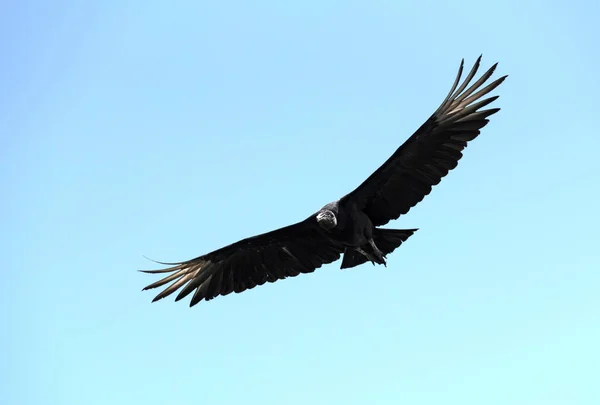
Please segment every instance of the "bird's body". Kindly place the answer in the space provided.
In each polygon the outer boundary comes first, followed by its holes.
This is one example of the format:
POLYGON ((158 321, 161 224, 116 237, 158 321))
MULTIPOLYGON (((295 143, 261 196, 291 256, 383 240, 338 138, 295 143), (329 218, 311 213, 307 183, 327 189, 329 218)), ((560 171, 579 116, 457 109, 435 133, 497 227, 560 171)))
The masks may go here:
MULTIPOLYGON (((317 225, 323 230, 325 234, 332 242, 337 244, 344 249, 344 259, 347 255, 352 256, 358 253, 374 263, 385 264, 385 254, 381 252, 374 241, 374 233, 378 232, 367 214, 366 215, 354 201, 350 199, 346 199, 341 201, 339 200, 328 204, 316 213, 317 225), (322 221, 318 220, 322 217, 322 221)), ((407 237, 416 230, 405 230, 407 237)))
POLYGON ((462 84, 458 86, 463 68, 463 62, 452 88, 444 101, 423 125, 380 167, 355 190, 338 200, 328 204, 302 221, 273 231, 247 238, 191 260, 177 263, 162 263, 172 266, 161 270, 146 270, 147 273, 171 273, 144 289, 149 289, 171 284, 156 296, 154 300, 163 298, 178 290, 177 301, 194 292, 190 305, 234 292, 240 292, 268 282, 311 272, 325 264, 338 260, 343 255, 341 268, 350 268, 369 261, 375 264, 386 264, 385 257, 397 248, 414 233, 416 229, 394 230, 380 227, 406 213, 426 196, 431 190, 448 172, 456 167, 468 142, 474 139, 488 122, 487 118, 497 112, 498 108, 480 110, 497 98, 497 96, 477 101, 502 83, 506 76, 500 78, 485 87, 480 88, 494 72, 495 64, 475 83, 466 88, 479 68, 480 57, 462 84))

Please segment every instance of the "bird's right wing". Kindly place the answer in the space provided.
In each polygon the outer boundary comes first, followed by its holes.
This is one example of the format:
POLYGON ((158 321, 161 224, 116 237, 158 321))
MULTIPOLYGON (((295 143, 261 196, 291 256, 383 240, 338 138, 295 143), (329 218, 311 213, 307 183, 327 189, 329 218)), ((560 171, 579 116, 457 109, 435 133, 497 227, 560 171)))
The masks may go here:
POLYGON ((203 299, 207 301, 220 295, 226 295, 232 292, 238 293, 265 283, 296 276, 301 273, 309 273, 325 264, 338 260, 344 249, 328 239, 319 228, 314 215, 301 222, 259 235, 247 238, 191 260, 177 263, 160 263, 172 266, 161 270, 141 270, 146 273, 172 273, 162 279, 144 288, 144 290, 160 287, 170 282, 173 282, 155 297, 153 301, 161 299, 180 289, 176 302, 195 291, 190 303, 191 307, 203 299))
POLYGON ((477 71, 481 61, 481 55, 462 84, 458 86, 463 69, 464 59, 461 64, 457 77, 448 95, 439 107, 421 127, 381 166, 356 189, 344 197, 341 201, 353 201, 367 214, 375 226, 381 226, 407 212, 431 192, 432 187, 440 182, 443 177, 456 167, 468 142, 476 138, 487 123, 489 117, 497 112, 499 108, 482 109, 499 97, 497 96, 481 99, 503 82, 506 76, 501 77, 485 87, 481 88, 493 73, 497 65, 493 65, 480 79, 467 88, 477 71))

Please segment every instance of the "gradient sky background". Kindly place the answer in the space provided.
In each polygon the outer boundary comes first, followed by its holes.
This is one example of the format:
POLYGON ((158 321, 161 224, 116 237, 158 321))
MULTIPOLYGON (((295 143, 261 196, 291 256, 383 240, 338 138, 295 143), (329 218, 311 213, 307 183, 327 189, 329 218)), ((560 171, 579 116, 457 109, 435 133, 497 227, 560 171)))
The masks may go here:
POLYGON ((600 5, 593 1, 415 2, 80 1, 4 1, 0 12, 1 88, 3 290, 0 299, 3 331, 0 337, 0 403, 10 405, 183 404, 600 404, 600 287, 598 153, 600 146, 598 123, 600 5), (388 268, 367 265, 341 272, 337 262, 316 272, 195 306, 169 299, 150 305, 153 294, 139 291, 156 278, 135 271, 156 266, 141 255, 164 261, 186 260, 242 238, 297 221, 354 188, 374 170, 435 110, 450 88, 462 57, 469 67, 482 52, 484 69, 499 60, 497 75, 511 75, 498 90, 500 113, 468 149, 460 165, 409 215, 391 224, 395 228, 420 227, 420 231, 389 258, 388 268))

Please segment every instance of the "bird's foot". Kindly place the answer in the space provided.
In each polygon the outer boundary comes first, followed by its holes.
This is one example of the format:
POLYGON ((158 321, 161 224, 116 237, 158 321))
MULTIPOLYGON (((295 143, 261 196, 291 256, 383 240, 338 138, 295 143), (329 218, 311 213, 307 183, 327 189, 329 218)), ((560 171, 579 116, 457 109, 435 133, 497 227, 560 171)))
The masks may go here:
POLYGON ((373 249, 377 264, 382 264, 386 267, 387 267, 386 260, 386 255, 384 255, 376 245, 372 239, 371 240, 370 238, 369 243, 373 249))
POLYGON ((375 250, 375 254, 379 264, 383 264, 386 268, 387 267, 386 258, 386 256, 382 254, 382 252, 377 250, 376 252, 375 250))
POLYGON ((355 249, 356 251, 364 256, 374 265, 379 262, 377 258, 369 253, 366 252, 366 251, 359 247, 356 247, 355 249))

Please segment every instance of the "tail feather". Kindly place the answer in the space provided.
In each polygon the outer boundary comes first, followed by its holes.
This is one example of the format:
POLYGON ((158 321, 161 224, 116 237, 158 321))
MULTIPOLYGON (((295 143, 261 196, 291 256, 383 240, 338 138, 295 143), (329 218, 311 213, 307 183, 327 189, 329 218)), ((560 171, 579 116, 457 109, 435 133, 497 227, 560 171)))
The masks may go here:
MULTIPOLYGON (((373 231, 373 239, 376 245, 385 256, 391 253, 417 231, 417 229, 398 230, 392 229, 375 228, 373 231)), ((341 269, 354 267, 367 262, 367 258, 355 250, 348 248, 345 252, 342 260, 341 269)), ((368 244, 361 248, 368 253, 373 253, 372 247, 368 244)))

